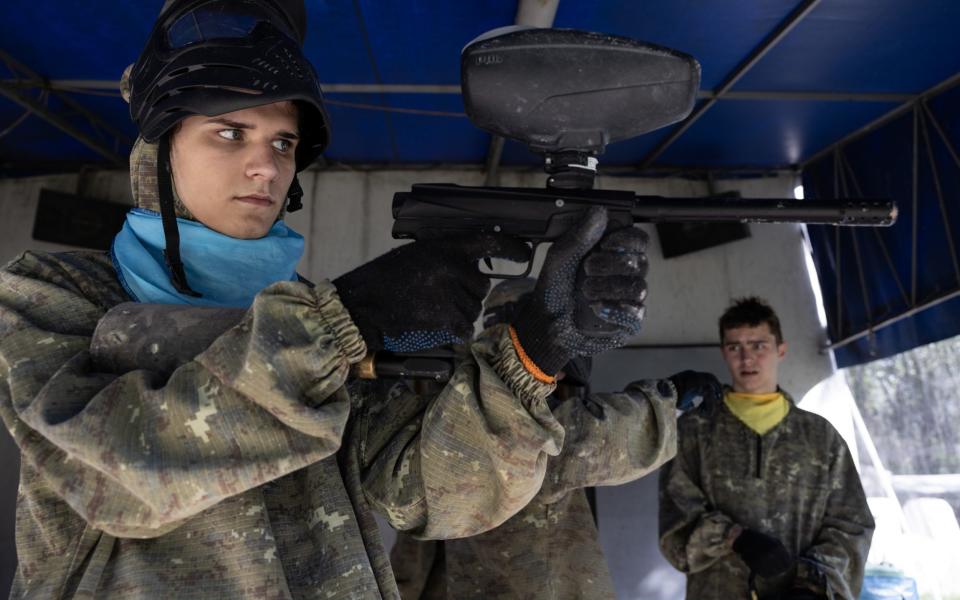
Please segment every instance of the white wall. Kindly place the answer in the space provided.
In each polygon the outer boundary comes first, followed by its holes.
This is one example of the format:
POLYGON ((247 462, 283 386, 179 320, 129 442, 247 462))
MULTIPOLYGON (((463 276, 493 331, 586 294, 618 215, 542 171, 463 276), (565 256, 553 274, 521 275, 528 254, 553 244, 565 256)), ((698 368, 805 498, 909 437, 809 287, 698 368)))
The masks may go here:
MULTIPOLYGON (((648 315, 643 331, 632 343, 637 345, 717 343, 716 319, 733 298, 751 294, 766 297, 780 314, 790 354, 781 371, 781 384, 798 398, 831 372, 830 362, 818 349, 823 337, 804 266, 800 233, 797 226, 751 225, 751 238, 664 261, 653 226, 644 226, 651 235, 648 315)), ((290 216, 288 222, 307 238, 307 247, 300 272, 311 279, 335 277, 389 249, 397 243, 390 237, 392 194, 417 182, 447 182, 479 186, 483 176, 479 171, 432 171, 311 171, 300 177, 305 191, 305 209, 290 216)), ((632 484, 598 491, 601 534, 621 598, 672 598, 682 579, 660 558, 656 545, 656 482, 653 476, 632 484)), ((12 259, 24 249, 58 250, 63 248, 30 239, 40 187, 130 204, 127 174, 118 171, 13 180, 0 180, 0 263, 12 259)), ((685 368, 703 369, 724 376, 718 348, 669 350, 623 349, 598 360, 595 382, 597 391, 615 389, 636 378, 665 376, 685 368)), ((15 451, 10 441, 0 434, 0 556, 0 589, 11 563, 12 501, 16 484, 15 451)), ((706 184, 682 179, 601 178, 598 188, 628 189, 641 194, 680 196, 707 194, 706 184)), ((793 176, 715 181, 716 191, 739 189, 745 197, 792 197, 793 176)), ((542 186, 546 176, 537 172, 506 172, 500 178, 503 186, 542 186)))

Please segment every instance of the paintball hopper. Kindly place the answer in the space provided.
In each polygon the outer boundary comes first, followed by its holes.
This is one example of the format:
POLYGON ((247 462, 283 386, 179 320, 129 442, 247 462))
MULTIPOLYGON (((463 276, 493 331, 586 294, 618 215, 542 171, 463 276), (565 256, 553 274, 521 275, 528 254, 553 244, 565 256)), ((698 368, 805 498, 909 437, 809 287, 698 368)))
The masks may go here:
POLYGON ((700 65, 692 56, 670 49, 614 35, 574 30, 508 27, 491 31, 470 42, 461 52, 461 87, 466 113, 476 126, 491 133, 523 143, 535 152, 549 154, 573 151, 592 156, 601 154, 607 144, 637 136, 682 120, 693 108, 700 82, 700 65))

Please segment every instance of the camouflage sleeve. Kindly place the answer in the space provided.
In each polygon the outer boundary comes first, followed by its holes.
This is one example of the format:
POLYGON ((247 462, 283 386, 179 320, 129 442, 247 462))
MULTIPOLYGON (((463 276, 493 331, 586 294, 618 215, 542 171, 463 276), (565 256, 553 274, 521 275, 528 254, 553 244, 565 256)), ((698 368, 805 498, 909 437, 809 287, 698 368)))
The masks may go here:
POLYGON ((856 466, 845 444, 837 433, 829 450, 832 461, 830 472, 830 490, 820 529, 813 544, 801 553, 797 571, 797 584, 825 595, 831 600, 855 600, 859 595, 874 528, 874 521, 869 509, 856 466))
POLYGON ((675 388, 667 381, 646 380, 632 383, 621 393, 595 394, 583 399, 572 398, 559 404, 552 412, 565 430, 564 444, 560 454, 549 459, 546 477, 538 498, 547 503, 554 502, 576 488, 600 485, 616 485, 641 478, 675 456, 677 440, 675 388))
POLYGON ((0 415, 18 443, 24 460, 37 470, 69 505, 93 527, 119 537, 154 537, 174 529, 181 521, 227 498, 328 456, 338 449, 351 404, 343 385, 351 362, 363 355, 364 345, 330 284, 313 290, 299 283, 276 284, 260 294, 245 319, 214 342, 206 351, 165 378, 144 369, 119 375, 96 371, 89 350, 92 332, 104 311, 58 275, 42 279, 12 265, 0 274, 0 415))
POLYGON ((401 383, 385 399, 368 406, 359 422, 359 465, 366 497, 396 527, 421 539, 443 539, 469 536, 494 528, 524 507, 539 489, 545 474, 548 456, 556 456, 563 442, 563 430, 550 411, 545 399, 554 387, 537 381, 525 370, 514 350, 506 325, 488 329, 472 345, 470 353, 459 363, 449 383, 437 394, 417 394, 401 383))
POLYGON ((663 468, 660 474, 659 485, 659 531, 661 553, 674 567, 685 573, 694 573, 704 570, 732 551, 727 538, 734 523, 729 516, 711 508, 700 486, 698 472, 696 468, 697 452, 695 434, 680 432, 677 456, 663 468))

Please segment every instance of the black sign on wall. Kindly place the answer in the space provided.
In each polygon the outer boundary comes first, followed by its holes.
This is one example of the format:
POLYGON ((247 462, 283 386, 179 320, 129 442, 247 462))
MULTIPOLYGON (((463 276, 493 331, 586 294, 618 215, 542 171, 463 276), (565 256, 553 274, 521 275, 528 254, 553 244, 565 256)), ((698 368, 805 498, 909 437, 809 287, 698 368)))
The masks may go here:
POLYGON ((34 239, 90 249, 109 250, 114 237, 121 229, 130 206, 117 203, 99 200, 48 190, 41 190, 32 235, 34 239))
MULTIPOLYGON (((750 237, 750 231, 747 223, 731 222, 689 222, 687 223, 661 223, 656 226, 664 258, 670 258, 717 246, 726 243, 750 237)), ((740 191, 733 190, 712 195, 713 197, 741 198, 740 191)))
POLYGON ((664 258, 670 258, 705 249, 751 236, 748 224, 733 222, 693 222, 691 223, 661 223, 656 226, 664 258))

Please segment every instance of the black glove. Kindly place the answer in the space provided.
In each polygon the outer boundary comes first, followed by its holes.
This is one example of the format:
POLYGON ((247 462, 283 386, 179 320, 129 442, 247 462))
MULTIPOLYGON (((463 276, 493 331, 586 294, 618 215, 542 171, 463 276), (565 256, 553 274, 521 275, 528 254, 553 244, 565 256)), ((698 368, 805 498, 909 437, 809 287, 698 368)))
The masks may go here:
POLYGON ((419 241, 398 247, 333 281, 340 298, 360 332, 371 352, 383 349, 395 352, 411 352, 453 343, 464 343, 472 338, 474 326, 490 284, 488 277, 478 269, 478 260, 486 257, 525 262, 530 258, 530 248, 522 241, 504 236, 481 235, 469 238, 419 241))
POLYGON ((673 384, 677 391, 677 409, 685 412, 694 408, 705 402, 719 402, 723 396, 723 389, 718 379, 713 374, 690 370, 686 370, 675 374, 668 378, 673 384))
POLYGON ((554 243, 548 253, 535 288, 519 311, 513 324, 523 349, 536 366, 547 375, 556 375, 573 357, 594 355, 623 345, 629 337, 639 331, 644 314, 647 235, 641 230, 631 227, 605 233, 607 222, 606 210, 600 206, 590 209, 578 226, 570 230, 554 243), (592 315, 607 327, 609 331, 594 331, 585 327, 585 315, 592 315))
POLYGON ((794 588, 781 596, 781 600, 827 600, 827 596, 807 589, 799 588, 794 588))
POLYGON ((763 577, 772 577, 782 574, 791 568, 793 560, 789 552, 777 538, 752 529, 745 529, 733 543, 733 549, 743 560, 754 574, 763 577))

